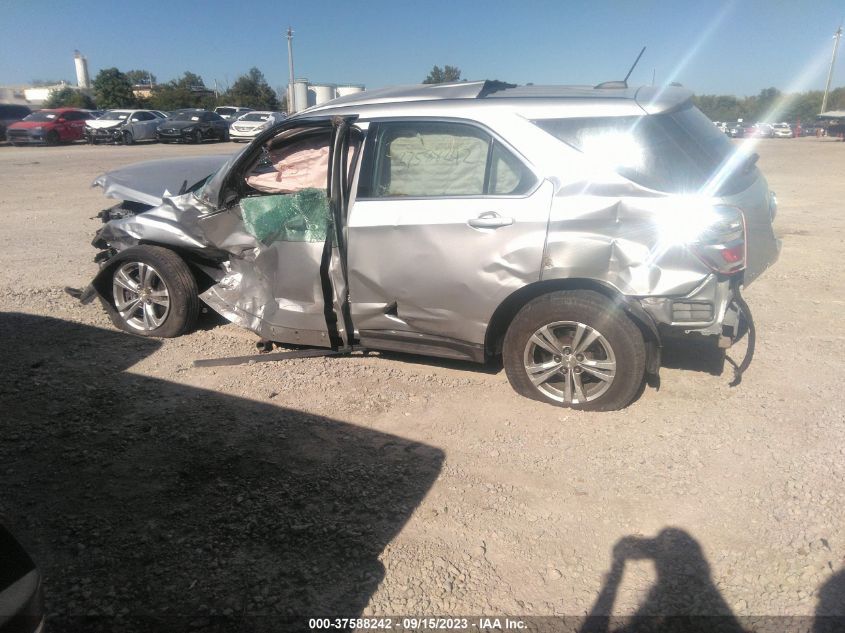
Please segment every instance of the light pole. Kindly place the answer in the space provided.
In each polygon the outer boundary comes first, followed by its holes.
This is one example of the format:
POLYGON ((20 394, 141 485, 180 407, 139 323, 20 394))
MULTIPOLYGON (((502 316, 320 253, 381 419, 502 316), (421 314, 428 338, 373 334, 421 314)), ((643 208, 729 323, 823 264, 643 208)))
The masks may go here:
POLYGON ((296 112, 295 96, 294 91, 294 68, 292 48, 293 31, 289 25, 286 33, 289 59, 289 76, 288 99, 288 114, 292 114, 296 112))
POLYGON ((831 81, 837 54, 837 51, 842 34, 842 26, 840 26, 834 36, 834 44, 832 56, 825 90, 822 103, 820 114, 825 112, 827 105, 828 96, 830 89, 831 81))

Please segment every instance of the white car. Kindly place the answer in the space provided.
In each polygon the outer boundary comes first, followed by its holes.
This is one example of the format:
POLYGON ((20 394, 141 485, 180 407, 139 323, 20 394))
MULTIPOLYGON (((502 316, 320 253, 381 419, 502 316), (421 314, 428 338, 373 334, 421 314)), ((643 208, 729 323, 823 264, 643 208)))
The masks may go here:
POLYGON ((214 112, 229 122, 233 122, 245 113, 254 111, 254 109, 246 107, 228 106, 219 106, 214 109, 214 112))
POLYGON ((230 140, 238 142, 246 142, 250 141, 260 132, 270 126, 284 119, 285 115, 282 113, 270 111, 254 111, 242 115, 230 125, 230 140))
POLYGON ((788 123, 782 122, 784 123, 778 123, 773 125, 773 137, 778 138, 792 138, 794 134, 792 127, 788 123))
POLYGON ((86 121, 85 137, 89 144, 95 144, 100 141, 123 143, 129 145, 140 140, 156 140, 156 131, 158 126, 165 118, 162 112, 150 110, 108 110, 98 118, 86 121))

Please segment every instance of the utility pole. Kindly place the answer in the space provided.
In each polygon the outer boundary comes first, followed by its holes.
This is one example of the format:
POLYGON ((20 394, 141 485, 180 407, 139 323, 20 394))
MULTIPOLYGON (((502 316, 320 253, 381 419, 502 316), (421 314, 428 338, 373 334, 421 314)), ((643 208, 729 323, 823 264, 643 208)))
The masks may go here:
POLYGON ((294 91, 294 68, 292 48, 293 31, 289 25, 286 33, 289 59, 289 77, 288 100, 288 113, 292 114, 296 112, 295 96, 294 91))
POLYGON ((841 24, 834 36, 834 45, 827 81, 822 103, 820 114, 825 112, 827 107, 827 102, 835 63, 839 44, 843 32, 841 24))

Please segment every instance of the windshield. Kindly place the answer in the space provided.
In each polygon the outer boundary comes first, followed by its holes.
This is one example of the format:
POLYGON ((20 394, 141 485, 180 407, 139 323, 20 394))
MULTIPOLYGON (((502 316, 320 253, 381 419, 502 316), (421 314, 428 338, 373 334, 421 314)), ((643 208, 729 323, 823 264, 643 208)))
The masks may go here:
POLYGON ((99 119, 106 120, 124 120, 128 117, 130 113, 129 111, 115 110, 109 110, 104 113, 99 119))
POLYGON ((269 119, 271 115, 266 113, 251 113, 245 115, 240 118, 240 121, 265 121, 269 119))
POLYGON ((215 108, 216 113, 222 116, 226 116, 234 114, 237 110, 236 108, 226 107, 215 108))
POLYGON ((191 112, 186 112, 182 113, 177 113, 171 116, 170 119, 172 121, 199 121, 201 113, 191 112))
POLYGON ((53 111, 42 110, 31 114, 27 116, 22 120, 26 121, 43 122, 53 121, 57 119, 60 113, 53 111))
POLYGON ((678 110, 654 115, 592 118, 550 119, 533 121, 542 129, 571 146, 612 166, 621 175, 645 187, 671 193, 697 193, 714 180, 721 182, 718 194, 733 193, 747 188, 757 175, 753 168, 731 168, 727 178, 719 171, 728 164, 744 165, 743 161, 731 161, 734 154, 734 147, 724 134, 719 131, 701 111, 691 105, 678 110))

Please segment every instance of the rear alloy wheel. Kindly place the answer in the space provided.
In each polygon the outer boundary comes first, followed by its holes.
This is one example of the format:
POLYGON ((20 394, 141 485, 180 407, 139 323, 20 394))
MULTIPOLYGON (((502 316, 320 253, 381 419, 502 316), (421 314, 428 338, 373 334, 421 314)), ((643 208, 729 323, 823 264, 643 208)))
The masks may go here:
POLYGON ((187 265, 176 253, 165 248, 144 245, 127 249, 116 256, 117 260, 111 271, 111 302, 106 304, 109 315, 114 324, 122 330, 143 336, 162 337, 173 337, 181 335, 194 325, 199 311, 199 301, 196 281, 187 265))
POLYGON ((196 129, 192 134, 192 142, 196 144, 200 144, 203 140, 203 136, 201 130, 196 129))
POLYGON ((642 384, 645 366, 645 346, 642 335, 637 327, 620 308, 598 293, 590 291, 563 291, 542 296, 525 305, 511 323, 504 340, 503 357, 507 376, 515 390, 525 396, 545 402, 585 410, 613 410, 625 407, 632 401, 642 384))

